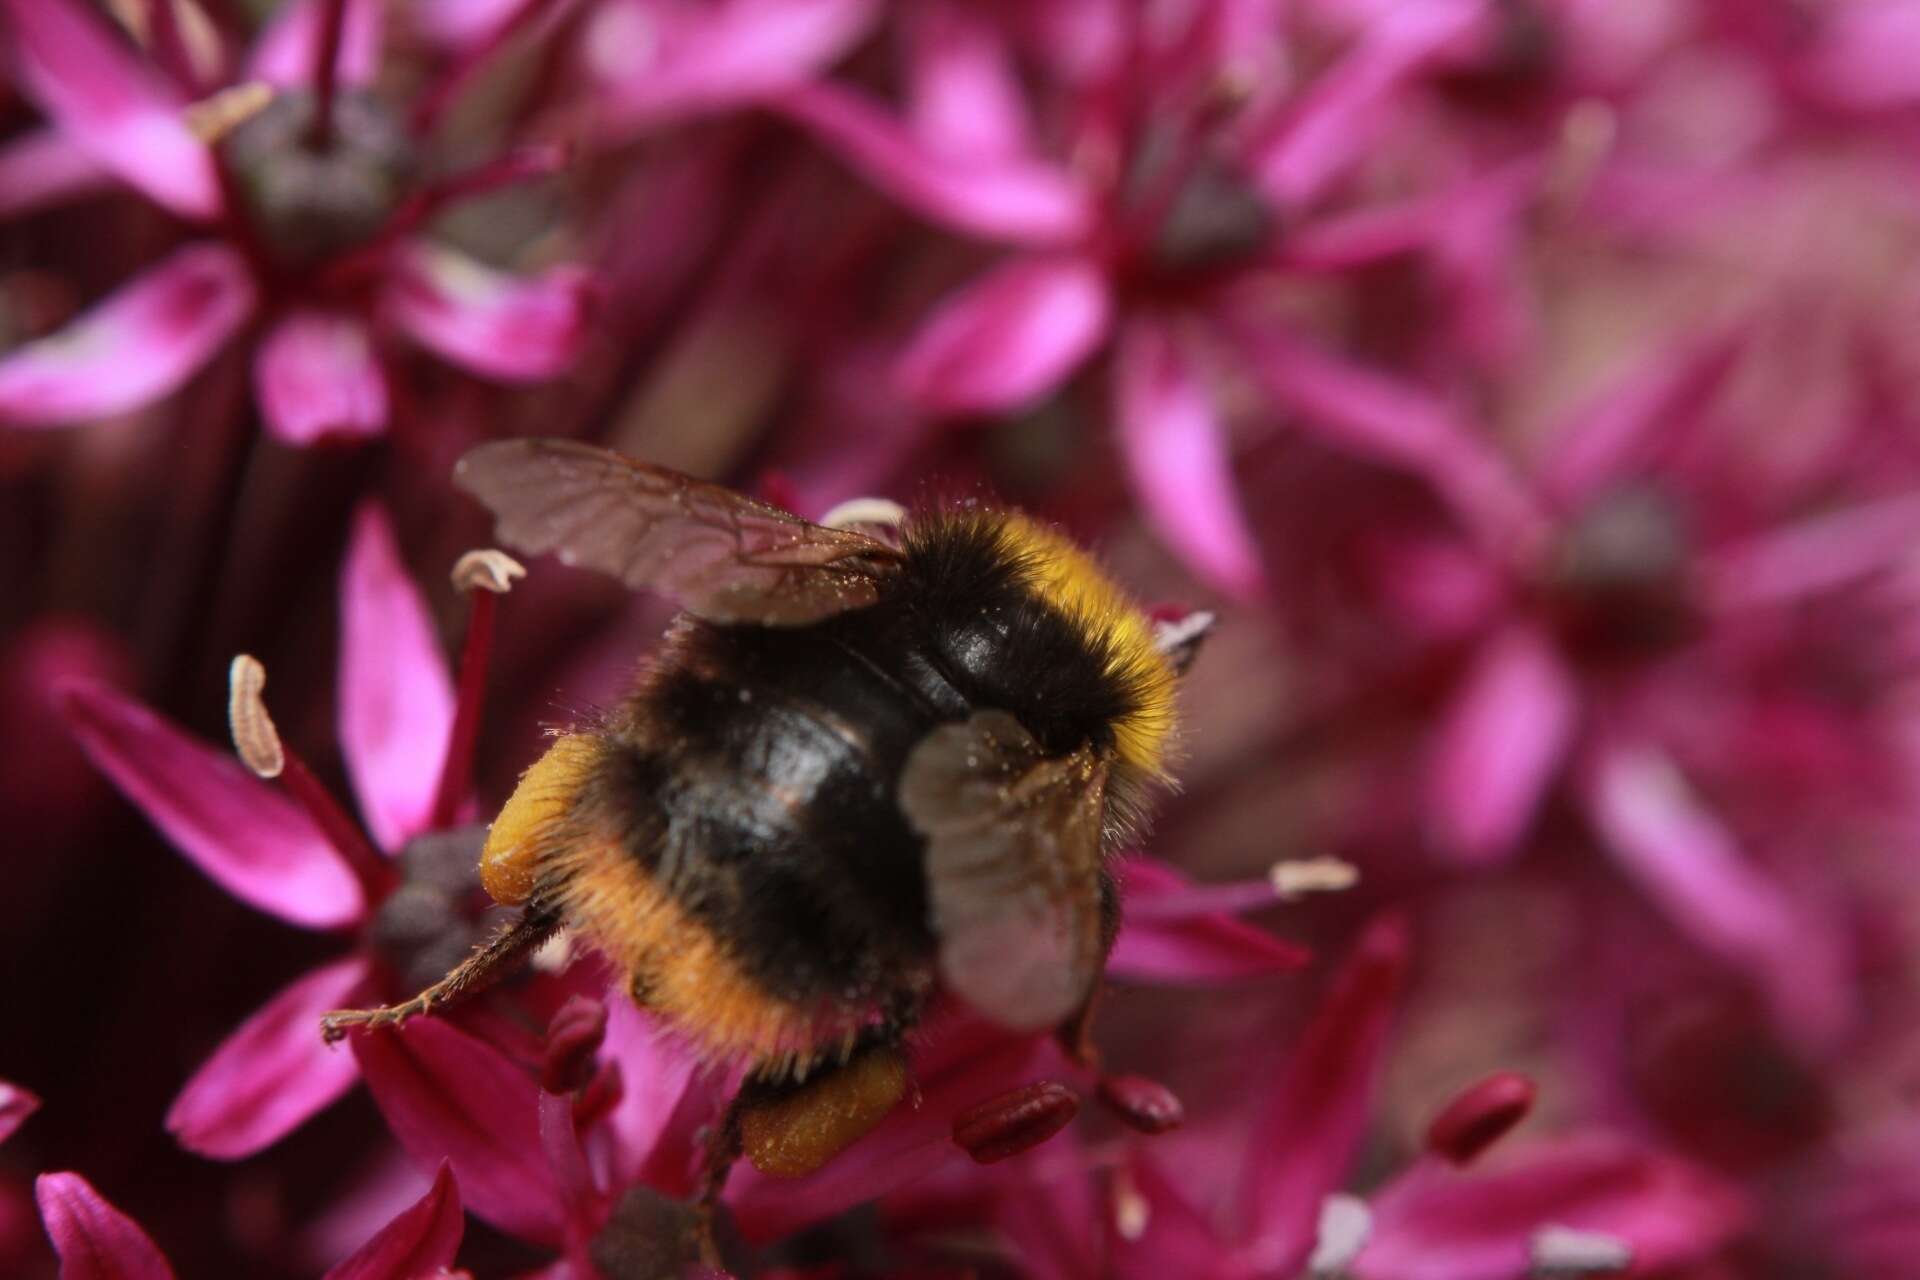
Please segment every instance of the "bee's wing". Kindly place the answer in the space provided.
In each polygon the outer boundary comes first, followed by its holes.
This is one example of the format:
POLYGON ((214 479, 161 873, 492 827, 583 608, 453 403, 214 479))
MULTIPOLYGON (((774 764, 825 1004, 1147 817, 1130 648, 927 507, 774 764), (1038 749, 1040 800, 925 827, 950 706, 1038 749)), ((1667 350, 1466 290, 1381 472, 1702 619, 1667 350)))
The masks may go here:
POLYGON ((799 625, 875 602, 882 581, 902 559, 894 548, 857 532, 821 527, 727 489, 578 442, 548 439, 520 439, 483 444, 467 453, 456 466, 454 481, 495 513, 498 540, 529 555, 556 551, 562 562, 607 573, 632 587, 667 594, 695 615, 717 622, 799 625))
POLYGON ((926 841, 926 868, 933 928, 939 940, 941 974, 947 985, 996 1022, 1020 1031, 1057 1025, 1081 1007, 1103 963, 1099 883, 1103 799, 1108 769, 1089 748, 1052 758, 1013 717, 1001 711, 985 711, 933 731, 909 754, 899 794, 904 814, 926 841))

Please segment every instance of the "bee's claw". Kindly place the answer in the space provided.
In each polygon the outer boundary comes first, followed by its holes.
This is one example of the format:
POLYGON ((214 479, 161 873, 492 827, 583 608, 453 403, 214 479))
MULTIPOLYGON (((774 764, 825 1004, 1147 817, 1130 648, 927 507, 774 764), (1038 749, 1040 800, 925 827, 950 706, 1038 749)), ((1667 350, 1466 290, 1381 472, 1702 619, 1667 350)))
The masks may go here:
POLYGON ((321 1022, 322 1036, 325 1043, 334 1044, 345 1038, 350 1031, 356 1028, 376 1029, 389 1026, 397 1026, 412 1017, 430 1012, 431 1002, 422 997, 416 997, 402 1004, 368 1009, 335 1010, 323 1015, 321 1022))

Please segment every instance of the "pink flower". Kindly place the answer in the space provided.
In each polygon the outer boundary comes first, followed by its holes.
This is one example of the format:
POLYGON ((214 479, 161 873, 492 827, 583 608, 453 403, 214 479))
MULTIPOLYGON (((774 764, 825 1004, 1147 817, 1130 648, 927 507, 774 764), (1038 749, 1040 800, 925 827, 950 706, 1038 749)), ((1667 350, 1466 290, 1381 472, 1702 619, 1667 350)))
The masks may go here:
MULTIPOLYGON (((78 1173, 43 1173, 36 1183, 36 1195, 45 1227, 60 1257, 60 1280, 170 1280, 174 1273, 163 1253, 137 1223, 108 1202, 78 1173)), ((459 1193, 448 1170, 443 1165, 425 1196, 386 1225, 358 1251, 327 1271, 325 1280, 415 1280, 419 1277, 440 1274, 453 1263, 464 1229, 459 1193)))
POLYGON ((490 638, 491 594, 479 587, 462 679, 469 698, 459 709, 424 600, 408 578, 385 513, 371 504, 359 512, 341 582, 340 741, 373 842, 325 792, 297 756, 287 752, 283 777, 296 799, 289 799, 226 752, 192 737, 126 695, 96 681, 69 684, 62 695, 67 722, 92 761, 203 873, 249 904, 302 928, 351 934, 352 950, 292 982, 232 1034, 183 1088, 166 1119, 184 1146, 204 1155, 233 1160, 268 1147, 349 1089, 357 1076, 353 1056, 323 1044, 318 1025, 322 1013, 432 982, 473 943, 478 925, 471 908, 478 839, 454 826, 467 801, 479 680, 490 638))
MULTIPOLYGON (((601 1069, 582 1073, 576 1019, 561 1018, 550 1033, 549 1053, 565 1052, 572 1082, 589 1081, 571 1096, 543 1089, 536 1073, 478 1037, 431 1019, 352 1039, 363 1075, 390 1128, 418 1165, 450 1162, 474 1211, 510 1233, 561 1252, 578 1268, 594 1249, 631 1236, 669 1199, 693 1195, 701 1157, 700 1128, 714 1122, 738 1073, 700 1074, 693 1058, 616 989, 607 996, 601 1069)), ((733 1170, 724 1198, 740 1230, 752 1240, 768 1242, 967 1162, 954 1139, 954 1119, 975 1103, 1039 1079, 1063 1079, 1094 1084, 1092 1071, 1071 1061, 1050 1037, 1013 1036, 951 1008, 931 1018, 916 1039, 912 1059, 919 1105, 900 1107, 872 1133, 816 1173, 800 1179, 771 1179, 743 1165, 733 1170)), ((1129 883, 1159 908, 1153 920, 1124 928, 1112 975, 1124 981, 1141 973, 1122 956, 1129 934, 1153 981, 1214 982, 1280 972, 1300 964, 1302 953, 1212 910, 1198 888, 1192 910, 1182 906, 1180 878, 1141 859, 1130 864, 1129 883)))
POLYGON ((1405 927, 1383 918, 1367 929, 1303 1035, 1291 1046, 1261 1046, 1246 1078, 1272 1080, 1246 1132, 1193 1134, 1184 1146, 1173 1140, 1127 1152, 1100 1196, 1072 1163, 1028 1167, 1024 1184, 1007 1187, 995 1218, 1032 1274, 1058 1280, 1097 1276, 1293 1277, 1305 1273, 1370 1280, 1516 1280, 1578 1249, 1606 1250, 1650 1270, 1707 1261, 1747 1225, 1744 1202, 1724 1184, 1683 1161, 1623 1140, 1603 1137, 1561 1139, 1512 1153, 1488 1173, 1461 1174, 1438 1160, 1418 1160, 1364 1200, 1341 1192, 1371 1125, 1371 1097, 1385 1057, 1388 1031, 1408 959, 1405 927))
POLYGON ((1262 5, 1198 4, 1170 31, 1120 17, 1125 7, 1044 5, 1047 21, 1087 14, 1088 23, 1043 45, 1059 147, 1045 149, 1003 33, 980 11, 932 0, 908 10, 904 116, 897 119, 862 94, 829 82, 795 88, 773 104, 896 200, 950 230, 1015 247, 1016 254, 939 305, 899 357, 899 385, 927 410, 955 415, 1007 414, 1051 394, 1098 352, 1107 351, 1119 445, 1139 501, 1161 537, 1214 586, 1245 599, 1265 590, 1261 558, 1237 498, 1217 381, 1236 364, 1279 407, 1342 448, 1428 476, 1475 518, 1504 527, 1526 516, 1501 465, 1455 410, 1392 374, 1347 361, 1270 315, 1275 282, 1310 279, 1438 245, 1459 219, 1512 210, 1528 186, 1523 173, 1477 181, 1445 197, 1329 215, 1326 210, 1391 111, 1396 88, 1467 26, 1476 6, 1439 1, 1386 8, 1362 22, 1341 55, 1307 86, 1272 92, 1278 71, 1262 58, 1282 40, 1277 18, 1262 5), (1223 87, 1244 75, 1250 90, 1236 112, 1220 105, 1223 87))
MULTIPOLYGON (((1763 749, 1750 727, 1771 701, 1825 719, 1848 712, 1753 666, 1747 652, 1792 612, 1867 581, 1920 536, 1920 499, 1901 493, 1770 526, 1722 505, 1720 468, 1687 450, 1710 430, 1712 404, 1741 350, 1737 339, 1721 332, 1654 356, 1553 430, 1536 468, 1536 492, 1551 521, 1540 539, 1445 556, 1480 582, 1471 607, 1431 636, 1443 653, 1465 640, 1467 649, 1426 756, 1425 815, 1430 846, 1458 866, 1488 866, 1516 856, 1550 795, 1564 796, 1585 819, 1594 844, 1703 950, 1748 973, 1767 995, 1782 1026, 1808 1044, 1830 1041, 1851 1015, 1840 926, 1800 899, 1757 858, 1737 820, 1708 803, 1702 783, 1739 776, 1740 761, 1763 749)), ((1794 783, 1817 795, 1822 780, 1802 769, 1794 783)), ((1436 552, 1400 562, 1400 573, 1443 556, 1436 552)), ((1835 726, 1848 738, 1872 728, 1835 726)))
POLYGON ((191 130, 179 82, 136 58, 98 16, 74 0, 8 0, 0 9, 15 46, 22 87, 52 122, 31 151, 15 149, 0 164, 52 201, 76 188, 68 173, 110 173, 180 219, 214 234, 190 242, 51 335, 0 355, 0 424, 50 428, 128 412, 171 395, 251 325, 263 330, 252 354, 255 396, 270 431, 289 443, 382 433, 391 419, 394 370, 388 335, 394 332, 477 375, 509 383, 551 378, 568 367, 585 333, 589 287, 579 270, 559 267, 532 278, 514 278, 416 234, 428 217, 457 200, 556 168, 559 154, 547 148, 515 151, 472 171, 422 185, 413 178, 417 144, 369 90, 379 60, 382 22, 379 0, 301 0, 278 15, 242 64, 227 68, 227 102, 254 92, 270 95, 263 106, 248 102, 216 146, 191 130))

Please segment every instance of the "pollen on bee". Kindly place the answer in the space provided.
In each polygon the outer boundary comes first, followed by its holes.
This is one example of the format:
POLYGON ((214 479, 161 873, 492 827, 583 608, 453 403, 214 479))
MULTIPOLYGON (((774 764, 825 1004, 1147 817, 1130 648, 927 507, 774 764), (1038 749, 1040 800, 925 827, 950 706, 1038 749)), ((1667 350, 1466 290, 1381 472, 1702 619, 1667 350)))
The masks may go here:
POLYGON ((774 1177, 801 1177, 816 1170, 880 1123, 905 1096, 906 1064, 897 1047, 875 1047, 774 1100, 746 1105, 741 1116, 743 1151, 756 1170, 774 1177))
POLYGON ((508 906, 524 904, 532 892, 543 846, 567 813, 598 747, 591 735, 571 734, 558 738, 545 754, 521 776, 520 782, 491 827, 481 855, 479 874, 483 887, 495 901, 508 906))

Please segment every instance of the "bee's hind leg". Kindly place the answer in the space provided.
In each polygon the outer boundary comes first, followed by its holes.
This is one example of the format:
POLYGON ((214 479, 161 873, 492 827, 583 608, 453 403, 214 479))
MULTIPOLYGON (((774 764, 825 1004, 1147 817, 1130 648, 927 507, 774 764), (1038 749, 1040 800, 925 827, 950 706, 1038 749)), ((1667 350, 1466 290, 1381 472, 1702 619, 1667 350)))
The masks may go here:
POLYGON ((338 1041, 354 1028, 391 1026, 462 1001, 499 981, 557 931, 561 922, 558 912, 530 907, 521 916, 485 942, 447 976, 403 1003, 367 1009, 335 1010, 324 1015, 321 1021, 322 1036, 330 1044, 338 1041))

